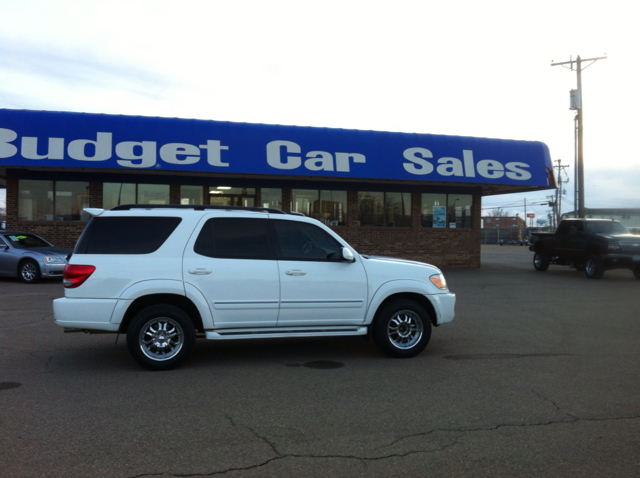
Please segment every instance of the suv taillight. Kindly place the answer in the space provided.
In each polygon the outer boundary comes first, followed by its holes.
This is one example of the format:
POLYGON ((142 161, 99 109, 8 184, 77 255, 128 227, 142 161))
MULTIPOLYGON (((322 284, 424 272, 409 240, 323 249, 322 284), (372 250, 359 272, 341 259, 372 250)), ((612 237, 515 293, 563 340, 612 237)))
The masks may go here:
POLYGON ((97 268, 95 266, 87 265, 73 265, 69 264, 65 266, 63 273, 63 284, 65 288, 77 288, 87 280, 95 270, 97 268))

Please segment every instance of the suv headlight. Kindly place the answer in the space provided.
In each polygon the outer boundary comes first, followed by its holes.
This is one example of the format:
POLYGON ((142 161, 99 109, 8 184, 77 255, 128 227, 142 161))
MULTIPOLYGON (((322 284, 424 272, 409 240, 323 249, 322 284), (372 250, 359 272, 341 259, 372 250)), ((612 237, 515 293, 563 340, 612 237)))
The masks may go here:
POLYGON ((610 250, 620 250, 621 248, 619 242, 612 242, 608 244, 607 249, 610 250))
POLYGON ((447 284, 444 276, 441 272, 440 274, 435 274, 431 276, 430 277, 430 281, 437 287, 442 290, 447 290, 447 284))
POLYGON ((58 256, 45 256, 44 259, 45 262, 50 263, 56 263, 63 264, 66 262, 65 261, 62 257, 58 256))

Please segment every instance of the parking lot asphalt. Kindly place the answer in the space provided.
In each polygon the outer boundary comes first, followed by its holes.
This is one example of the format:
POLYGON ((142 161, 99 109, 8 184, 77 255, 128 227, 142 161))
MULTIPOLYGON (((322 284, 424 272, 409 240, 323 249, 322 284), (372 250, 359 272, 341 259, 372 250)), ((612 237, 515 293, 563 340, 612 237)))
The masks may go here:
POLYGON ((637 477, 640 473, 640 282, 628 271, 608 271, 602 280, 587 280, 583 273, 553 265, 544 273, 533 271, 531 252, 519 246, 482 246, 482 268, 444 270, 451 290, 457 294, 456 320, 435 329, 426 351, 412 359, 389 359, 363 338, 264 340, 219 343, 200 339, 190 360, 180 368, 166 372, 146 372, 130 358, 122 336, 116 345, 114 335, 65 334, 53 322, 51 300, 64 294, 60 281, 26 285, 12 279, 0 279, 0 475, 4 477, 167 477, 214 476, 237 477, 543 477, 637 477))

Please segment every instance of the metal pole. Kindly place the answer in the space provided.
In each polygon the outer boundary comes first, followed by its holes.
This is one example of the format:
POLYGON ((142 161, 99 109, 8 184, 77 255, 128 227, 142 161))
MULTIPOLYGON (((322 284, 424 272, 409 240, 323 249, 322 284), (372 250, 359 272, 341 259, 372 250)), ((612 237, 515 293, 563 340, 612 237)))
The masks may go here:
POLYGON ((582 61, 591 62, 588 66, 592 63, 598 60, 607 58, 607 56, 590 58, 583 60, 578 56, 576 60, 571 60, 567 62, 553 63, 550 66, 565 65, 570 65, 573 72, 573 63, 575 62, 577 66, 577 87, 579 94, 579 103, 576 117, 577 123, 577 165, 576 169, 577 177, 577 181, 576 186, 578 189, 575 208, 579 218, 585 218, 584 179, 583 154, 583 97, 581 76, 582 70, 582 61))
POLYGON ((578 156, 577 151, 577 120, 578 114, 574 118, 574 217, 578 218, 578 165, 577 160, 578 156))
POLYGON ((580 99, 578 113, 578 172, 579 194, 579 218, 585 218, 585 209, 584 174, 583 151, 583 137, 584 133, 583 128, 583 96, 581 74, 582 68, 580 55, 577 58, 577 87, 580 95, 580 99))

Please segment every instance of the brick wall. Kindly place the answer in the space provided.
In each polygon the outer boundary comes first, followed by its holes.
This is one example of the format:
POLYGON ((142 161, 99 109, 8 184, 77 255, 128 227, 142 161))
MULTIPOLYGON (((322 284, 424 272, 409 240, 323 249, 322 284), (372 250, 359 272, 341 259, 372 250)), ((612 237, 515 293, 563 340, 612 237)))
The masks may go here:
MULTIPOLYGON (((480 267, 481 219, 481 196, 473 196, 473 229, 449 229, 425 228, 421 226, 422 217, 421 213, 420 194, 412 194, 412 228, 358 227, 358 191, 348 191, 347 225, 343 227, 334 227, 333 230, 346 240, 360 253, 403 258, 430 263, 442 268, 455 267, 480 267)), ((7 179, 7 228, 36 233, 59 247, 73 248, 86 224, 81 222, 18 222, 18 180, 7 179)), ((102 182, 90 182, 90 206, 98 208, 102 207, 102 182)), ((170 190, 170 202, 177 204, 180 198, 179 186, 173 184, 170 190)), ((291 189, 283 189, 283 210, 289 210, 291 202, 291 189)))

